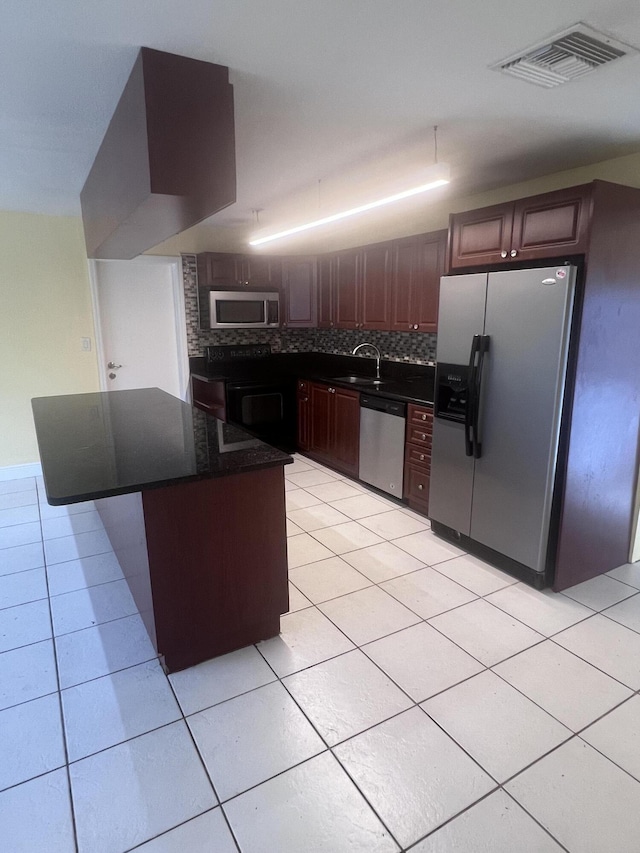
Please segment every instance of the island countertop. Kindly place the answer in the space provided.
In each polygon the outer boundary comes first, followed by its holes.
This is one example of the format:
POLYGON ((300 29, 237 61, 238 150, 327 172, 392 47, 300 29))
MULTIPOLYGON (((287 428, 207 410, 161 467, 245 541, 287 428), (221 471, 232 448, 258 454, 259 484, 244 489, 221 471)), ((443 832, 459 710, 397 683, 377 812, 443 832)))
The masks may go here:
POLYGON ((228 425, 157 388, 146 388, 33 398, 32 405, 47 497, 50 504, 61 505, 162 487, 178 483, 225 476, 288 464, 292 460, 290 456, 256 439, 237 427, 228 425))

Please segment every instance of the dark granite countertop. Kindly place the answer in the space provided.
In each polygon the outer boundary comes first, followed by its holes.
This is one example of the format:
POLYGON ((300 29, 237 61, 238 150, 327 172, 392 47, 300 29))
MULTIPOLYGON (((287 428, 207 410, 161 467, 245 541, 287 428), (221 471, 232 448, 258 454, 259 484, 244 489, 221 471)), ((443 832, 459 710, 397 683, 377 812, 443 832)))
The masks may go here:
MULTIPOLYGON (((251 366, 252 378, 271 378, 275 375, 285 375, 295 378, 324 382, 338 387, 351 388, 362 393, 373 394, 390 399, 425 405, 433 405, 434 380, 435 370, 433 366, 382 360, 381 365, 381 376, 383 384, 375 386, 367 382, 360 384, 339 381, 336 377, 354 375, 369 379, 374 377, 375 360, 370 357, 345 356, 314 352, 306 353, 273 354, 269 359, 254 361, 251 366)), ((237 378, 235 371, 246 377, 247 364, 242 363, 230 372, 222 373, 218 365, 208 367, 204 358, 191 358, 191 374, 210 381, 237 378)))
POLYGON ((140 389, 33 398, 32 405, 47 497, 50 504, 61 505, 166 486, 199 479, 237 474, 287 464, 292 461, 290 456, 260 441, 237 427, 228 425, 157 388, 140 389))
POLYGON ((361 393, 409 403, 413 403, 432 406, 433 402, 432 398, 433 392, 432 384, 422 379, 385 379, 382 373, 381 385, 374 385, 365 380, 363 383, 342 381, 338 378, 325 376, 327 374, 315 374, 311 372, 300 378, 326 383, 337 387, 350 388, 361 393))

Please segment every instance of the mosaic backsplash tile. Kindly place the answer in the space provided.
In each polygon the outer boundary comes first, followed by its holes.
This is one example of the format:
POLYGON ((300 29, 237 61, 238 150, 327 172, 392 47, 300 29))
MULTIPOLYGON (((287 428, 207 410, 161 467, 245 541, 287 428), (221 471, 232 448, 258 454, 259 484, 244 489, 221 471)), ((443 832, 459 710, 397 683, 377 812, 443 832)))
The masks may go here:
POLYGON ((321 329, 275 330, 262 329, 248 330, 203 330, 199 329, 196 255, 183 255, 182 260, 189 357, 202 356, 206 345, 263 344, 270 344, 273 352, 321 352, 334 354, 349 355, 357 344, 367 341, 375 344, 380 349, 383 360, 427 364, 435 362, 437 335, 420 333, 321 329))

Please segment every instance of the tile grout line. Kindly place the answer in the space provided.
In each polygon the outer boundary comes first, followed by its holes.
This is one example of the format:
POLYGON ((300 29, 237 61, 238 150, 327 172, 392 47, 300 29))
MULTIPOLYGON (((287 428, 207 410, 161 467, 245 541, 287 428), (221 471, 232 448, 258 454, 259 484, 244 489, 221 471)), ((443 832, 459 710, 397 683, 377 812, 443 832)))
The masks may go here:
MULTIPOLYGON (((59 663, 57 646, 54 634, 54 627, 48 577, 45 557, 45 565, 44 574, 48 600, 52 647, 56 672, 58 708, 65 760, 65 770, 67 781, 67 786, 75 850, 79 851, 78 835, 75 804, 71 779, 68 744, 63 706, 59 663)), ((42 539, 43 555, 44 553, 44 539, 42 527, 42 518, 38 502, 38 511, 40 518, 40 527, 42 539)))

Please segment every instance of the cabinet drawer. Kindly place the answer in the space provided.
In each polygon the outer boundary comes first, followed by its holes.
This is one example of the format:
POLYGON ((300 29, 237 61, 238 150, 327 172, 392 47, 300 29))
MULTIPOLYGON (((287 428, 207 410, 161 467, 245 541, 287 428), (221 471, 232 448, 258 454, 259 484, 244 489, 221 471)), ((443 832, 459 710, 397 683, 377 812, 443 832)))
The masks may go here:
POLYGON ((407 441, 419 447, 427 447, 430 454, 432 439, 432 425, 430 424, 421 426, 410 426, 407 435, 407 441))
POLYGON ((405 463, 426 470, 430 470, 431 460, 431 451, 430 447, 419 448, 407 443, 405 453, 405 463))
POLYGON ((411 426, 418 426, 422 425, 431 429, 433 420, 433 410, 427 407, 410 404, 408 408, 408 421, 411 426))
POLYGON ((193 376, 191 378, 192 400, 193 405, 225 422, 227 418, 226 413, 225 384, 223 380, 208 380, 193 376))
POLYGON ((404 473, 404 496, 410 506, 414 507, 426 514, 428 507, 429 485, 429 474, 422 469, 411 465, 406 465, 404 473))

